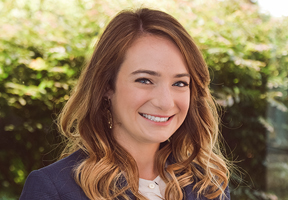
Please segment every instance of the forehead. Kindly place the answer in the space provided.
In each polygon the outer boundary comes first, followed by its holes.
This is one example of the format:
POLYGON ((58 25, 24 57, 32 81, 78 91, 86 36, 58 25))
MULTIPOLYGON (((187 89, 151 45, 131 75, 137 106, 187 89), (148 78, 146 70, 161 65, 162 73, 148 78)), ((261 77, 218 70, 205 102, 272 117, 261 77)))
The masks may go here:
POLYGON ((124 70, 127 71, 131 71, 139 69, 147 69, 161 71, 165 72, 182 73, 187 73, 187 65, 183 55, 182 54, 179 49, 174 42, 167 38, 153 35, 145 35, 136 39, 131 45, 126 52, 124 60, 120 68, 120 72, 124 70))

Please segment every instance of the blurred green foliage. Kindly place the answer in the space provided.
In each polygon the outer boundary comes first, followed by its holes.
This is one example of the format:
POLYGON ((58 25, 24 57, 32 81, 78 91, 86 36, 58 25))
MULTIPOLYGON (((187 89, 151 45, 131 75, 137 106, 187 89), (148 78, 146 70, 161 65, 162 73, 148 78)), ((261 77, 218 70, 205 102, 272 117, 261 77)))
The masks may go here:
MULTIPOLYGON (((0 148, 0 199, 17 198, 20 194, 26 177, 33 170, 47 165, 55 161, 61 149, 61 139, 53 122, 63 105, 69 98, 69 92, 76 82, 80 71, 91 53, 101 31, 111 18, 119 11, 126 8, 137 8, 144 2, 127 0, 120 1, 112 0, 95 1, 89 0, 72 0, 68 1, 44 0, 0 0, 0 131, 1 135, 0 148)), ((275 196, 265 193, 265 180, 266 168, 265 163, 267 135, 273 132, 273 122, 266 117, 268 106, 286 112, 288 103, 287 99, 288 37, 287 29, 288 25, 288 18, 274 19, 268 15, 260 14, 258 6, 247 1, 226 0, 216 1, 203 0, 185 1, 159 0, 158 2, 146 1, 146 6, 161 9, 175 16, 188 30, 202 51, 209 67, 212 81, 211 90, 217 101, 223 108, 222 127, 222 132, 227 143, 226 148, 231 150, 230 159, 242 160, 237 164, 248 172, 243 178, 248 187, 237 187, 238 183, 231 181, 231 197, 238 200, 251 199, 271 199, 275 196)))

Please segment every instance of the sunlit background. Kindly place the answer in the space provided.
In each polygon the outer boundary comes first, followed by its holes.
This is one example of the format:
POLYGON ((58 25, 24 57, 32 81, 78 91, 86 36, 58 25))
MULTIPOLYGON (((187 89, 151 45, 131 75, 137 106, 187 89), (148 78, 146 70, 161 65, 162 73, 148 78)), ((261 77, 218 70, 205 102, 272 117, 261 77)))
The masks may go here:
POLYGON ((227 158, 233 160, 240 170, 240 174, 235 170, 232 174, 230 185, 232 200, 288 200, 288 108, 288 77, 288 19, 287 15, 288 1, 282 0, 160 0, 101 0, 0 0, 0 163, 0 199, 18 199, 26 178, 31 171, 47 165, 57 160, 63 146, 54 121, 64 104, 69 98, 70 89, 75 85, 80 71, 85 62, 90 56, 99 36, 110 19, 120 10, 146 6, 166 11, 178 19, 189 32, 203 53, 211 74, 211 92, 222 108, 222 122, 221 129, 226 142, 223 146, 223 152, 226 148, 227 158))
POLYGON ((255 0, 254 2, 259 4, 260 8, 260 11, 265 13, 266 12, 270 14, 274 17, 279 17, 288 16, 288 9, 287 11, 288 5, 288 1, 286 0, 259 0, 255 0))

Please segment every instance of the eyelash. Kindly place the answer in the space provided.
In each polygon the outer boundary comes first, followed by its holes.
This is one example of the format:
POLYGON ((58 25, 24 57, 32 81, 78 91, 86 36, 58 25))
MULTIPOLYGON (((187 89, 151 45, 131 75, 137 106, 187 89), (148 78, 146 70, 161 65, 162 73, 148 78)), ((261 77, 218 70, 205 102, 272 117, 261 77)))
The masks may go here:
MULTIPOLYGON (((152 81, 146 78, 138 78, 140 79, 136 79, 135 82, 138 82, 144 84, 148 84, 146 85, 151 84, 152 84, 152 81)), ((182 81, 179 81, 175 83, 174 82, 173 86, 184 87, 188 86, 190 85, 186 82, 182 81), (184 84, 182 86, 178 86, 181 84, 184 84)))
POLYGON ((152 84, 152 83, 149 79, 145 78, 139 78, 138 80, 137 78, 135 82, 138 82, 144 84, 152 84), (146 82, 150 81, 149 82, 149 83, 146 82))
POLYGON ((184 85, 182 86, 177 86, 180 87, 185 87, 190 85, 186 82, 182 81, 179 81, 173 84, 174 85, 179 84, 179 83, 184 85))

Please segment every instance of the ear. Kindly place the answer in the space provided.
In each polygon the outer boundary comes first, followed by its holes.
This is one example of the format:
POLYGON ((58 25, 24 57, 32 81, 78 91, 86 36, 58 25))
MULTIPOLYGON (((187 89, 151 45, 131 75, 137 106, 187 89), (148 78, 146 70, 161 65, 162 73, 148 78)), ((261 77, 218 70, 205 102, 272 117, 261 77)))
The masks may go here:
POLYGON ((114 91, 112 89, 108 88, 107 87, 104 97, 108 98, 106 99, 111 99, 113 97, 114 91))

